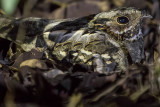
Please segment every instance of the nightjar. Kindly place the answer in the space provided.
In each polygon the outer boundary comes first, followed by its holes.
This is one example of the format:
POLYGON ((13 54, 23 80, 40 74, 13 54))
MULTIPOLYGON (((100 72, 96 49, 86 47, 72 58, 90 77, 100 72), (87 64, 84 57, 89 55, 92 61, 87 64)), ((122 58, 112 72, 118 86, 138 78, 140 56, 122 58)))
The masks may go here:
POLYGON ((0 16, 0 37, 10 40, 21 46, 25 51, 29 51, 34 48, 39 48, 49 53, 52 57, 59 61, 64 61, 64 60, 73 64, 86 64, 92 67, 95 72, 107 74, 115 70, 125 71, 129 64, 129 60, 131 60, 131 63, 137 63, 141 61, 144 57, 144 50, 142 28, 142 20, 147 17, 150 18, 151 16, 146 12, 130 7, 128 8, 120 8, 109 11, 91 15, 85 17, 72 19, 53 20, 49 19, 37 18, 29 17, 31 18, 18 18, 12 19, 4 16, 0 16))

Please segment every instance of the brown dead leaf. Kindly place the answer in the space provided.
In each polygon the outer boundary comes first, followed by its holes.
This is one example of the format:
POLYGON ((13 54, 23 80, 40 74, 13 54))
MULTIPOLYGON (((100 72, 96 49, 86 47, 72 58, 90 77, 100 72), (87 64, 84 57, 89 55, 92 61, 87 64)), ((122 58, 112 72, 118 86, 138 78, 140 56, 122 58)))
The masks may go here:
POLYGON ((0 68, 2 68, 2 64, 0 64, 0 68))
POLYGON ((47 66, 44 62, 44 61, 36 59, 29 59, 31 60, 26 60, 21 63, 20 66, 21 67, 27 66, 33 68, 37 68, 45 70, 49 68, 47 66))

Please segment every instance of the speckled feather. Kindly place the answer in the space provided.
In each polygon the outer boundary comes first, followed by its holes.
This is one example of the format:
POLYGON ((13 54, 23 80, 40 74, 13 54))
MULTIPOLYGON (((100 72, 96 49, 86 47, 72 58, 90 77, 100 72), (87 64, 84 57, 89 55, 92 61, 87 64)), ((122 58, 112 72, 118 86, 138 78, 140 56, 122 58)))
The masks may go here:
POLYGON ((5 38, 14 42, 22 47, 25 51, 29 51, 34 48, 41 48, 43 51, 48 50, 52 57, 57 60, 61 61, 65 59, 73 64, 78 63, 91 65, 95 71, 107 74, 115 70, 121 70, 125 71, 128 65, 128 56, 130 56, 133 62, 140 62, 144 58, 143 37, 141 29, 143 17, 150 17, 149 13, 133 8, 121 8, 119 9, 115 9, 110 11, 84 17, 75 19, 51 20, 47 19, 35 18, 27 18, 13 19, 1 16, 0 19, 1 26, 0 27, 0 37, 5 38), (124 18, 128 20, 128 22, 124 24, 125 23, 119 23, 118 18, 124 18))

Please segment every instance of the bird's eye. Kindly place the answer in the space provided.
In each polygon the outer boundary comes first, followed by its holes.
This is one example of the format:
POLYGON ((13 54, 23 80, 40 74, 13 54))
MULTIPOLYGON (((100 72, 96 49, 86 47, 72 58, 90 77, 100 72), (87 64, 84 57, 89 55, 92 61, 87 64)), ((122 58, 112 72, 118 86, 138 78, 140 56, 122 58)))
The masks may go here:
POLYGON ((123 16, 117 18, 117 22, 120 24, 126 24, 130 21, 129 20, 127 17, 123 16))

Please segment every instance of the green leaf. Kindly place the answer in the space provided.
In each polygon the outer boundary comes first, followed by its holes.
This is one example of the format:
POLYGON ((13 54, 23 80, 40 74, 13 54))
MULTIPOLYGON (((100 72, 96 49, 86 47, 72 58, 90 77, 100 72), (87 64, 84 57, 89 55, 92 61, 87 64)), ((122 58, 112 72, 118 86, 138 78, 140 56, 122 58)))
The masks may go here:
POLYGON ((6 14, 11 15, 13 14, 16 8, 19 1, 20 0, 1 0, 1 6, 3 10, 4 10, 6 14))

